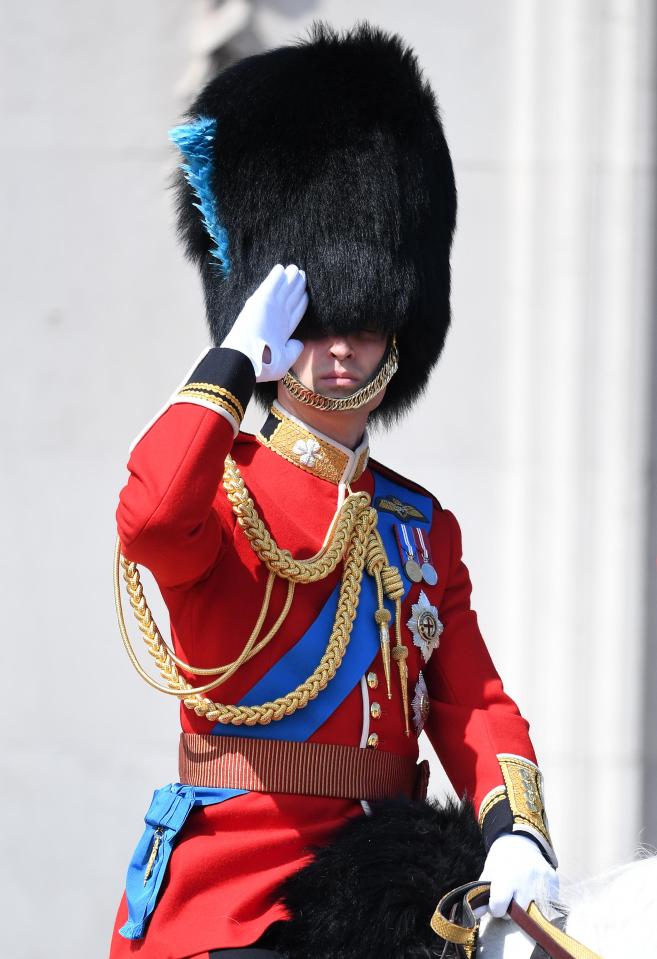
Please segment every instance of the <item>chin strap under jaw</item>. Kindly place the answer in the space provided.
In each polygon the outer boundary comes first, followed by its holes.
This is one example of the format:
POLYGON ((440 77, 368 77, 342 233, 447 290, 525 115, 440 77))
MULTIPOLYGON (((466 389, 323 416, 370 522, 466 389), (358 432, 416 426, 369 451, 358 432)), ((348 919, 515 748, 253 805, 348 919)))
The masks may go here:
POLYGON ((394 334, 381 363, 368 382, 349 396, 337 398, 325 396, 304 386, 291 371, 287 372, 282 380, 283 385, 291 396, 300 403, 321 410, 334 412, 339 411, 355 410, 364 406, 388 384, 398 368, 399 354, 394 334))

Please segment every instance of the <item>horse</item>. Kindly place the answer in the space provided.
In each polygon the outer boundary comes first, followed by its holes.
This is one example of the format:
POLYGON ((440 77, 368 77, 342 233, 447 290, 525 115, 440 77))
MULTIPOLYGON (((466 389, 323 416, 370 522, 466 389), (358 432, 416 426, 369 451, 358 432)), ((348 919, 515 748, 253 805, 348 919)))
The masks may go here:
MULTIPOLYGON (((560 914, 565 915, 564 931, 604 959, 625 959, 634 953, 645 954, 641 941, 646 942, 657 921, 657 855, 651 854, 581 882, 567 882, 563 880, 558 903, 539 901, 539 908, 547 915, 560 914)), ((511 922, 486 917, 482 918, 477 955, 485 959, 530 959, 535 947, 535 942, 511 922)))

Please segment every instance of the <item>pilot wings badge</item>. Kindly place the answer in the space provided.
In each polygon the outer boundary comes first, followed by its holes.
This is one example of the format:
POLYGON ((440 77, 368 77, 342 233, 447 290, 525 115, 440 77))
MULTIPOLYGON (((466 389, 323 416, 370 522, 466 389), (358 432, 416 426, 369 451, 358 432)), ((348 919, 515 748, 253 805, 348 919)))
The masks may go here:
POLYGON ((391 513, 404 521, 411 519, 415 519, 424 522, 428 522, 428 518, 418 509, 412 504, 403 502, 395 496, 378 496, 373 503, 376 509, 391 513))
POLYGON ((407 624, 413 636, 413 642, 421 651, 424 661, 427 663, 433 651, 438 647, 441 634, 443 630, 443 625, 438 616, 438 609, 430 603, 425 593, 421 590, 418 602, 412 605, 412 615, 407 624))

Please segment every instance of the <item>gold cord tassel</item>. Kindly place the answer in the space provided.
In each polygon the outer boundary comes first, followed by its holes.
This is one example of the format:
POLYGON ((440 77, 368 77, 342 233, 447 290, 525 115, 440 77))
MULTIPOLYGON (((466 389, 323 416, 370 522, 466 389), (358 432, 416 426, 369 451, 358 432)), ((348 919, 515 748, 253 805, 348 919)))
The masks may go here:
MULTIPOLYGON (((407 662, 408 650, 401 640, 401 631, 397 627, 396 632, 396 644, 392 650, 392 657, 398 665, 405 725, 405 732, 408 737, 410 735, 409 718, 408 670, 407 662)), ((400 620, 401 608, 401 603, 399 599, 396 602, 396 626, 398 627, 400 620)))
POLYGON ((389 626, 391 619, 391 614, 384 604, 384 587, 382 573, 387 566, 387 558, 382 540, 377 531, 373 529, 367 544, 366 569, 370 576, 374 577, 377 593, 378 608, 373 615, 379 629, 381 653, 387 690, 388 699, 392 699, 391 680, 391 660, 389 626))
POLYGON ((406 736, 410 735, 409 718, 408 669, 407 663, 408 651, 402 640, 401 629, 401 600, 404 594, 404 587, 398 568, 389 564, 384 545, 379 533, 373 530, 368 544, 366 566, 368 573, 375 578, 378 598, 378 608, 375 613, 375 619, 379 627, 382 656, 389 700, 391 697, 391 657, 398 666, 406 736), (392 614, 384 607, 384 594, 395 602, 395 627, 396 643, 391 651, 390 644, 389 626, 392 614))
POLYGON ((392 650, 392 657, 398 666, 406 735, 410 736, 409 717, 408 670, 407 662, 408 650, 402 641, 401 622, 401 602, 404 592, 404 588, 398 569, 393 566, 386 566, 382 572, 383 587, 387 595, 395 601, 395 633, 396 643, 392 650))
POLYGON ((389 625, 391 618, 391 614, 386 608, 381 605, 375 612, 374 617, 379 627, 381 652, 386 683, 388 699, 392 699, 391 684, 391 659, 390 644, 389 625))

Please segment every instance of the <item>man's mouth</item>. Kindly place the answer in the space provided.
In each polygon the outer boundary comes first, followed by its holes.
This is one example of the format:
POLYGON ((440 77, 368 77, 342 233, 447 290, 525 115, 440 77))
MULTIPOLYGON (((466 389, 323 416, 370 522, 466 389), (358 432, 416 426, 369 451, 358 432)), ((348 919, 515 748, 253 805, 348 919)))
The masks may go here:
POLYGON ((348 386, 346 387, 354 386, 358 381, 355 376, 343 376, 337 373, 333 373, 329 376, 322 376, 320 382, 327 386, 348 386))
POLYGON ((326 386, 333 387, 345 387, 350 388, 359 383, 360 378, 345 371, 334 371, 320 376, 320 383, 326 386))

